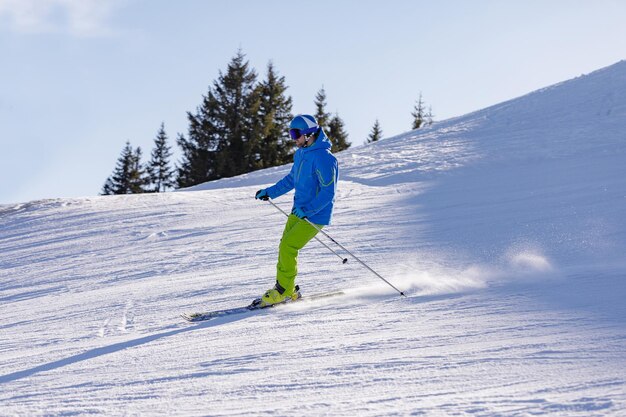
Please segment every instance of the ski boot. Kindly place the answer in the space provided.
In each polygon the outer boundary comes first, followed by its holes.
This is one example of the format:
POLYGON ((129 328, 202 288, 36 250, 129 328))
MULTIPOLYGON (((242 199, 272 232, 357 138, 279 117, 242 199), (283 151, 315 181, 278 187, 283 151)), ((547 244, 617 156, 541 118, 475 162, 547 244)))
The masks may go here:
POLYGON ((265 292, 261 298, 255 299, 251 305, 251 307, 258 308, 264 308, 269 307, 274 305, 296 300, 301 298, 301 294, 299 290, 299 286, 296 285, 293 292, 289 294, 277 283, 273 288, 265 292))

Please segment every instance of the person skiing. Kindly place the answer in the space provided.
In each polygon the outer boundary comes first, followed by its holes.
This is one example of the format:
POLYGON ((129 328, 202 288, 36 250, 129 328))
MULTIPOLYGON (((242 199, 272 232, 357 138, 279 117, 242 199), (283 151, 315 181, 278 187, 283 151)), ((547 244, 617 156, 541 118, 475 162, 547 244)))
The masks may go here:
POLYGON ((289 297, 295 299, 299 297, 295 284, 297 273, 297 257, 299 252, 319 231, 305 219, 321 228, 331 223, 338 178, 338 163, 331 151, 331 142, 313 116, 304 114, 294 116, 289 125, 289 135, 298 148, 294 155, 294 161, 289 173, 274 185, 256 192, 255 198, 265 201, 279 197, 295 188, 293 208, 287 220, 279 246, 276 279, 274 287, 266 291, 260 299, 259 306, 264 307, 283 302, 289 297))

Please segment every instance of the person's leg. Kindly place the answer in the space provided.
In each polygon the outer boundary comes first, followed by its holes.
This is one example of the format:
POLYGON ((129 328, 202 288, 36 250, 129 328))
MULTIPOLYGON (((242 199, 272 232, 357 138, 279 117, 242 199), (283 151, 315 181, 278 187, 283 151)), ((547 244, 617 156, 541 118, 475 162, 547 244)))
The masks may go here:
POLYGON ((294 215, 290 215, 287 222, 279 247, 279 253, 277 267, 277 283, 285 290, 284 295, 289 296, 293 295, 297 273, 297 259, 299 251, 312 239, 315 237, 318 232, 314 227, 305 220, 300 219, 294 215))

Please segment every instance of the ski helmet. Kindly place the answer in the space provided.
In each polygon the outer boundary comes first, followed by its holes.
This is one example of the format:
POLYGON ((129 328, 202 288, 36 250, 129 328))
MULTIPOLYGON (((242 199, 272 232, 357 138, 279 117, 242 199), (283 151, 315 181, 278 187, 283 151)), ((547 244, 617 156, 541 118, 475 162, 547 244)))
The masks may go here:
POLYGON ((307 136, 313 134, 317 132, 319 128, 317 121, 314 116, 303 114, 299 114, 294 117, 291 121, 289 125, 289 133, 291 138, 295 140, 296 139, 303 135, 307 136))

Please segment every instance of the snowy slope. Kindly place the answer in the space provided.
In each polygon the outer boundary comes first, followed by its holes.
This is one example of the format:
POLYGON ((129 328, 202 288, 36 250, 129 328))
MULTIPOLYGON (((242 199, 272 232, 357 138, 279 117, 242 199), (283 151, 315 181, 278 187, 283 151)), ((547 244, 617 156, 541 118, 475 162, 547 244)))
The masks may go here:
MULTIPOLYGON (((255 190, 284 176, 289 167, 280 167, 201 185, 189 191, 165 194, 37 201, 0 209, 0 415, 479 415, 625 416, 626 410, 626 191, 626 61, 610 67, 474 113, 339 154, 341 180, 334 224, 326 230, 410 296, 403 300, 355 261, 344 265, 315 241, 300 254, 300 283, 306 294, 344 288, 346 297, 282 307, 258 314, 191 325, 180 321, 180 312, 240 305, 273 285, 276 248, 285 217, 269 205, 253 200, 255 190)), ((290 195, 276 201, 289 210, 290 195)))

